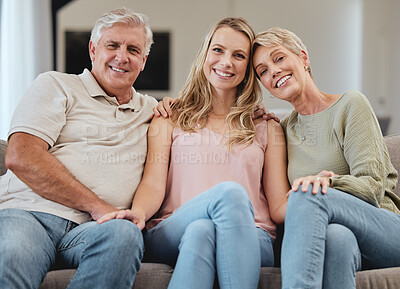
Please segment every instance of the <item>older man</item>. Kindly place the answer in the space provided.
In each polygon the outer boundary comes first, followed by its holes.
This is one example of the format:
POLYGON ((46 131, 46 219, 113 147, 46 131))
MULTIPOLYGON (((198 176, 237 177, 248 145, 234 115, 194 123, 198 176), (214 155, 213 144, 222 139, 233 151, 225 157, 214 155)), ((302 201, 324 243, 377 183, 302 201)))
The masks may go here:
POLYGON ((141 232, 134 220, 119 219, 99 224, 95 221, 107 213, 129 208, 142 174, 147 148, 146 133, 153 109, 157 104, 155 99, 136 92, 132 86, 145 65, 152 41, 152 34, 145 15, 118 8, 100 17, 93 28, 89 45, 89 52, 92 62, 92 71, 85 70, 79 75, 50 72, 40 75, 28 90, 14 114, 9 134, 6 158, 8 173, 0 178, 0 288, 38 288, 48 270, 56 266, 79 268, 68 288, 131 288, 143 254, 143 241, 141 232))

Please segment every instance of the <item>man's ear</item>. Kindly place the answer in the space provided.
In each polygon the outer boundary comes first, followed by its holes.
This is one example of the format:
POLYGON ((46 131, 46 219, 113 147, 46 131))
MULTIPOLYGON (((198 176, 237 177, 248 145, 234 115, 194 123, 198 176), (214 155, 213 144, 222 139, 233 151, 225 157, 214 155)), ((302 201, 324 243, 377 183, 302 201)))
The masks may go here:
POLYGON ((95 50, 96 48, 92 41, 90 39, 89 44, 89 52, 90 58, 92 62, 95 60, 95 50))
POLYGON ((143 71, 145 67, 145 65, 147 61, 148 55, 145 55, 143 58, 143 63, 141 69, 141 71, 143 71))

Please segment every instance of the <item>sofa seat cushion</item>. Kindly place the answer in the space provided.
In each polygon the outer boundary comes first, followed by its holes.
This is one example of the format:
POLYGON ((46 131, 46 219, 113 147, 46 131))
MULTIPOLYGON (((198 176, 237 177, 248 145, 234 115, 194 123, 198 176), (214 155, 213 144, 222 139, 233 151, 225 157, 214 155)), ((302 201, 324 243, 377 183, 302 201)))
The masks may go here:
MULTIPOLYGON (((140 270, 137 274, 133 288, 134 289, 144 289, 155 288, 160 289, 167 288, 170 279, 173 271, 171 267, 167 265, 163 264, 149 263, 143 263, 140 270)), ((55 270, 48 272, 39 289, 65 289, 68 285, 72 279, 77 269, 64 269, 62 270, 55 270)))
POLYGON ((358 272, 357 271, 356 280, 357 289, 396 289, 400 288, 400 267, 396 267, 394 268, 386 268, 382 269, 366 270, 358 272))

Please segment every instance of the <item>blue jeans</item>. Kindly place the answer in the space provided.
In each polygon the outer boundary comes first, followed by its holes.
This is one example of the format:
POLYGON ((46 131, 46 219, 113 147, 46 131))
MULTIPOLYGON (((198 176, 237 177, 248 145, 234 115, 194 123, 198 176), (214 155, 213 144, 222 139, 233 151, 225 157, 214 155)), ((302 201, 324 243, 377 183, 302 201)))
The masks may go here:
POLYGON ((400 229, 400 216, 387 210, 375 207, 360 199, 347 193, 330 188, 324 196, 319 192, 316 196, 311 193, 312 187, 310 186, 308 191, 304 193, 300 189, 290 194, 286 215, 284 237, 282 247, 282 288, 338 288, 338 283, 340 288, 355 288, 355 279, 356 271, 361 269, 360 253, 362 257, 363 266, 370 268, 380 268, 400 266, 400 247, 397 242, 400 229), (342 241, 335 246, 332 237, 342 241), (336 235, 339 231, 343 235, 336 235))
POLYGON ((80 288, 132 288, 136 272, 139 270, 143 253, 143 238, 140 229, 130 221, 124 220, 112 220, 100 225, 93 221, 79 225, 59 217, 49 214, 37 212, 32 212, 16 209, 2 209, 0 213, 0 283, 2 289, 29 288, 38 288, 49 269, 59 266, 65 268, 79 268, 67 289, 80 288))
POLYGON ((193 289, 200 288, 212 288, 216 271, 218 277, 218 281, 221 289, 228 288, 248 289, 257 288, 259 278, 261 262, 261 251, 265 252, 264 260, 269 266, 273 266, 272 238, 264 231, 256 228, 254 222, 253 207, 244 188, 233 182, 223 182, 195 197, 184 204, 169 217, 150 230, 145 235, 145 245, 146 249, 145 260, 151 262, 159 262, 176 266, 168 288, 189 288, 193 289), (263 247, 260 251, 260 243, 263 247))

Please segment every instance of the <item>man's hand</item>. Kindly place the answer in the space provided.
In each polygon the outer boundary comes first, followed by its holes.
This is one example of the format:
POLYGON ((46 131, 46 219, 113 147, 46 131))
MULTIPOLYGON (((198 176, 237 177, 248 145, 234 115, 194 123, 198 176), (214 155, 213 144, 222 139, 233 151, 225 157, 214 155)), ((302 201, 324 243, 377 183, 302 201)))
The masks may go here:
POLYGON ((164 97, 163 100, 162 100, 159 102, 157 107, 153 108, 154 115, 155 117, 159 117, 161 116, 165 118, 167 118, 171 116, 172 114, 171 105, 174 103, 175 99, 173 98, 168 97, 164 97))
POLYGON ((144 217, 140 217, 134 212, 131 210, 127 209, 125 210, 121 210, 108 213, 103 216, 99 219, 96 221, 100 224, 108 221, 114 219, 124 219, 132 221, 132 222, 138 226, 140 230, 143 230, 145 226, 145 219, 144 217))

